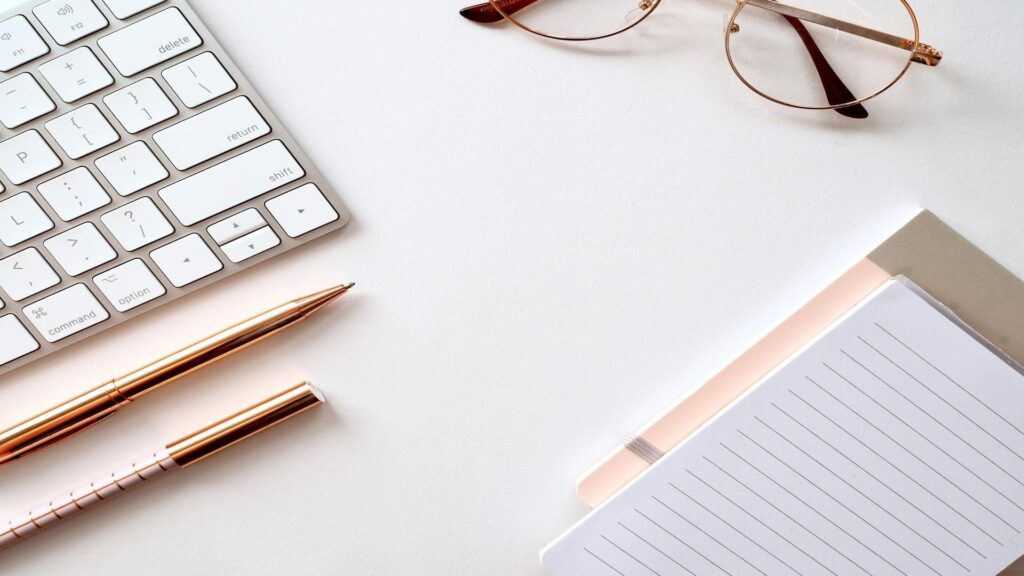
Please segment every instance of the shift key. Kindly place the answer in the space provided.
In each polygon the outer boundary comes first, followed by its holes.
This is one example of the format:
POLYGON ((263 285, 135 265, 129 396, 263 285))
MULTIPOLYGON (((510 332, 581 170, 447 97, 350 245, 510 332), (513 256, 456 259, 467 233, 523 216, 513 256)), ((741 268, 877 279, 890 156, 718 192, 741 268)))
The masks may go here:
POLYGON ((159 194, 167 206, 184 226, 190 226, 299 179, 305 176, 305 171, 280 140, 275 140, 244 153, 160 190, 159 194))
POLYGON ((128 77, 199 47, 204 43, 202 39, 177 8, 170 8, 117 31, 98 40, 99 46, 122 75, 128 77))
POLYGON ((54 343, 83 331, 108 319, 110 315, 84 284, 78 284, 73 286, 28 306, 23 309, 24 314, 49 343, 54 343))

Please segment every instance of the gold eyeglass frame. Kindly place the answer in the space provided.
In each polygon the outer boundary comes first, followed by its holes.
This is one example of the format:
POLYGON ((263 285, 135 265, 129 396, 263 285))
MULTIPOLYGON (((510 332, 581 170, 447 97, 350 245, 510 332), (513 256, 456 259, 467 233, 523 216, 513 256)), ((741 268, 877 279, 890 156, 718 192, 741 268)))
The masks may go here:
MULTIPOLYGON (((920 41, 920 26, 917 16, 907 0, 899 0, 909 15, 914 31, 913 39, 904 38, 785 4, 776 0, 736 0, 736 5, 725 28, 724 41, 726 57, 730 67, 739 80, 754 93, 772 102, 791 108, 806 110, 840 110, 859 105, 877 97, 890 89, 904 77, 915 62, 931 67, 938 66, 944 53, 920 41), (817 24, 904 50, 909 53, 907 61, 893 80, 876 92, 842 104, 823 106, 812 106, 793 103, 771 96, 755 86, 744 76, 734 58, 731 43, 732 35, 740 31, 736 20, 747 6, 764 9, 786 17, 817 24)), ((663 0, 640 0, 638 8, 645 11, 639 19, 623 28, 611 33, 587 37, 563 37, 536 30, 518 20, 512 13, 538 0, 489 0, 485 3, 463 9, 462 14, 469 19, 474 20, 469 12, 488 6, 501 16, 495 21, 506 21, 527 32, 552 40, 578 42, 605 39, 624 33, 639 25, 652 15, 661 4, 663 0), (513 11, 506 11, 507 6, 514 6, 519 3, 526 3, 513 11)))

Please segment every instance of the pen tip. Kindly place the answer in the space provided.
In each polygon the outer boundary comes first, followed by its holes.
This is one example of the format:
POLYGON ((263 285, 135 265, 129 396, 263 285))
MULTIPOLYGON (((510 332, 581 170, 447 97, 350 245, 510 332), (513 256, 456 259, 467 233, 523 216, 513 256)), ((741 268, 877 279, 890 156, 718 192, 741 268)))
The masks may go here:
POLYGON ((308 315, 317 311, 341 297, 351 289, 356 284, 350 283, 335 286, 308 296, 302 299, 298 302, 304 315, 308 315))

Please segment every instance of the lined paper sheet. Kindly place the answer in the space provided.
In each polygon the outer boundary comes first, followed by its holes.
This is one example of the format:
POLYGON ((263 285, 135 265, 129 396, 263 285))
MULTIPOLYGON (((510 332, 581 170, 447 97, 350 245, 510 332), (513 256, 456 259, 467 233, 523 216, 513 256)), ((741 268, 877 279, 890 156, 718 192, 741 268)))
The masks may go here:
POLYGON ((994 576, 1024 553, 1024 375, 935 308, 905 280, 888 283, 838 323, 541 554, 544 564, 558 576, 675 576, 994 576))

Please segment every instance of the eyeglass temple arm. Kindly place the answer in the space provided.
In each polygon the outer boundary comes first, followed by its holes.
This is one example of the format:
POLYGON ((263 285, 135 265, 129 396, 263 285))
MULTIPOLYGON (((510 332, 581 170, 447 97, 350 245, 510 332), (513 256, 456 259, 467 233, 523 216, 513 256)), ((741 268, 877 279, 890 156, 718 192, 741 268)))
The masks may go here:
MULTIPOLYGON (((504 16, 494 8, 490 2, 484 2, 479 4, 467 7, 460 10, 460 14, 464 17, 475 22, 487 24, 496 23, 504 20, 504 16)), ((539 0, 500 0, 498 3, 506 13, 511 14, 533 4, 539 0)))
POLYGON ((770 0, 748 0, 747 4, 803 21, 811 22, 908 51, 914 51, 911 58, 915 62, 931 66, 937 66, 943 58, 943 52, 929 45, 919 42, 915 49, 915 41, 837 19, 770 0))
POLYGON ((803 22, 794 17, 780 14, 794 29, 802 41, 811 58, 822 84, 827 100, 831 105, 841 107, 834 109, 838 114, 855 119, 865 119, 870 115, 865 107, 860 103, 844 106, 844 104, 858 100, 834 70, 822 52, 803 22))

